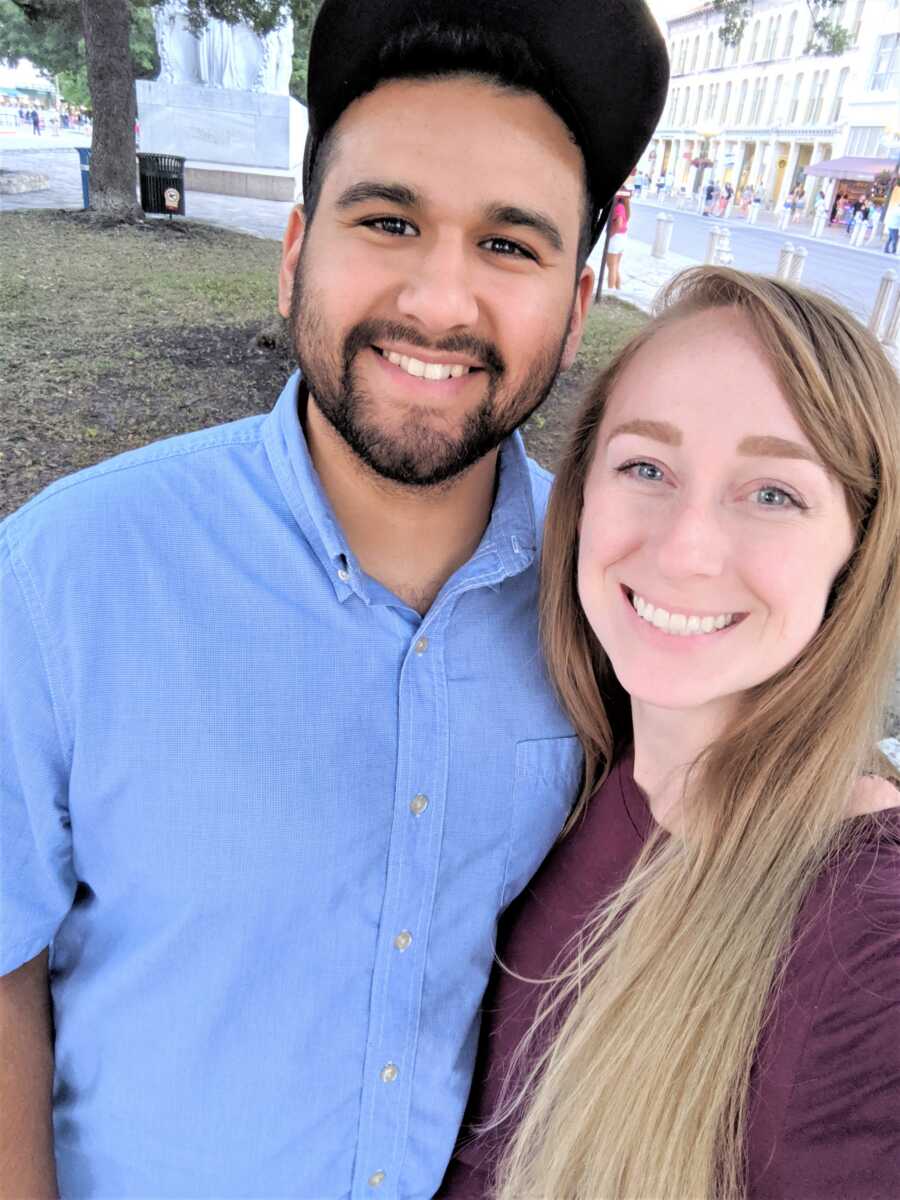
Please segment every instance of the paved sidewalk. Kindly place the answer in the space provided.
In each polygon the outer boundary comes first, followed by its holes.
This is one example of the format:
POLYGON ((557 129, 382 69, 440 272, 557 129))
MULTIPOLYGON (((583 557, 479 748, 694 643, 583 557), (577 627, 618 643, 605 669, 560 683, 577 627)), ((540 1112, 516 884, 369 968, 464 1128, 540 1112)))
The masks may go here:
MULTIPOLYGON (((743 227, 779 232, 788 240, 824 243, 837 246, 850 247, 850 239, 844 226, 827 224, 819 238, 812 237, 813 218, 805 216, 790 223, 788 227, 782 230, 780 224, 782 214, 775 210, 763 210, 754 225, 749 225, 746 217, 741 214, 739 207, 735 206, 730 217, 718 216, 710 217, 713 222, 726 224, 732 229, 743 227)), ((680 212, 695 214, 699 211, 695 200, 680 205, 677 200, 668 199, 662 200, 644 194, 632 202, 648 208, 660 209, 674 214, 680 212)), ((876 240, 853 248, 855 252, 883 253, 884 233, 880 230, 876 240)))
MULTIPOLYGON (((697 265, 697 260, 670 252, 665 259, 653 258, 651 245, 629 236, 621 263, 622 289, 614 291, 608 290, 604 279, 603 295, 614 297, 633 304, 645 311, 650 312, 654 300, 661 287, 682 270, 697 265)), ((588 262, 598 276, 602 257, 603 239, 589 256, 588 262)))

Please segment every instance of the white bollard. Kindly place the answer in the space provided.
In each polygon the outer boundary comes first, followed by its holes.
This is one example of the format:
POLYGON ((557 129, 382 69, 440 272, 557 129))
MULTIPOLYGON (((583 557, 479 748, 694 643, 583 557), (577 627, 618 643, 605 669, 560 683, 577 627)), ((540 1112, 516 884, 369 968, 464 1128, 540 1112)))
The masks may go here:
POLYGON ((852 233, 850 241, 851 246, 857 247, 862 245, 865 235, 867 226, 865 222, 861 221, 857 221, 852 233))
POLYGON ((788 279, 789 273, 795 250, 792 243, 786 242, 782 246, 776 271, 776 277, 780 279, 788 279))
POLYGON ((896 353, 900 336, 900 290, 898 290, 894 297, 892 308, 881 337, 882 343, 888 351, 896 353))
POLYGON ((714 225, 710 228, 706 256, 704 261, 706 265, 714 264, 717 260, 718 241, 720 233, 720 227, 714 225))
POLYGON ((729 219, 732 215, 733 210, 734 206, 734 194, 729 199, 726 205, 724 213, 724 219, 729 219))
POLYGON ((753 225, 757 222, 762 206, 762 201, 751 201, 748 216, 748 224, 753 225))
POLYGON ((888 270, 883 274, 876 297, 868 324, 868 329, 878 338, 885 314, 892 300, 896 287, 897 276, 893 270, 888 270))
POLYGON ((800 282, 808 253, 805 247, 801 247, 795 250, 789 266, 786 278, 792 282, 800 282))
POLYGON ((726 227, 719 227, 716 247, 715 264, 722 266, 728 266, 732 265, 734 258, 731 248, 730 235, 730 230, 726 227))
POLYGON ((815 216, 811 231, 811 236, 815 238, 821 237, 824 231, 827 215, 824 213, 820 213, 815 216))
POLYGON ((790 207, 783 207, 781 216, 779 220, 778 228, 781 230, 785 230, 790 226, 792 214, 790 207))
POLYGON ((664 260, 669 250, 674 224, 673 218, 663 211, 657 215, 654 241, 651 253, 653 257, 664 260))

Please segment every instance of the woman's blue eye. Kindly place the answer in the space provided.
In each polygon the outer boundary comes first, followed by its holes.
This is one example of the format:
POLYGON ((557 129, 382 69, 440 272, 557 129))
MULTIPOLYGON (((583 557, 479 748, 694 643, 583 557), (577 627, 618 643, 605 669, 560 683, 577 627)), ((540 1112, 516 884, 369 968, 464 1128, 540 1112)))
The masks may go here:
POLYGON ((625 464, 618 469, 619 473, 630 475, 633 477, 652 482, 661 481, 664 477, 663 470, 654 464, 639 461, 625 464))
POLYGON ((753 494, 758 500, 761 506, 774 508, 801 507, 797 500, 783 489, 772 486, 766 486, 756 490, 753 494))

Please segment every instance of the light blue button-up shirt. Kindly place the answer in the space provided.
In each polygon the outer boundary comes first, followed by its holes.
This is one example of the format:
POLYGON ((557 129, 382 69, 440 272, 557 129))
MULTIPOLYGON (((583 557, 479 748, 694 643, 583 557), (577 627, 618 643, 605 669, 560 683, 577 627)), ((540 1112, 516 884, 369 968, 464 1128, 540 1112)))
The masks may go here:
POLYGON ((73 1197, 431 1197, 443 1176, 466 1100, 497 914, 526 883, 561 829, 580 780, 579 747, 551 692, 537 647, 535 555, 550 477, 526 458, 518 434, 502 446, 498 492, 489 525, 472 559, 448 580, 424 619, 362 572, 321 489, 299 425, 295 375, 272 413, 149 446, 59 481, 0 526, 2 601, 2 973, 14 969, 49 945, 56 1028, 55 1139, 61 1194, 73 1197))

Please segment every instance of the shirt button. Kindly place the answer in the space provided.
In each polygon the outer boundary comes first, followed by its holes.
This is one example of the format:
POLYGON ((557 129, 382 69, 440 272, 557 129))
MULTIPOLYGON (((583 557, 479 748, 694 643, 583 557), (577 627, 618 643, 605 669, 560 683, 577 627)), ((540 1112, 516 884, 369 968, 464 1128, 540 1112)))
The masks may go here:
POLYGON ((381 1080, 385 1083, 393 1083, 398 1077, 399 1071, 396 1065, 392 1063, 387 1063, 382 1069, 380 1074, 381 1080))
POLYGON ((343 582, 348 582, 350 578, 350 574, 348 570, 342 568, 337 571, 338 578, 343 582))
POLYGON ((423 636, 416 641, 414 648, 416 654, 420 655, 424 654, 428 647, 428 638, 423 636))
POLYGON ((410 804, 410 810, 414 815, 419 816, 425 811, 429 804, 429 800, 427 796, 420 793, 414 797, 410 804))
POLYGON ((379 1187, 384 1181, 386 1176, 384 1171, 378 1170, 369 1177, 368 1184, 370 1187, 375 1188, 379 1187))
POLYGON ((393 943, 395 948, 401 952, 405 951, 412 943, 412 936, 409 931, 403 930, 395 936, 393 943))

